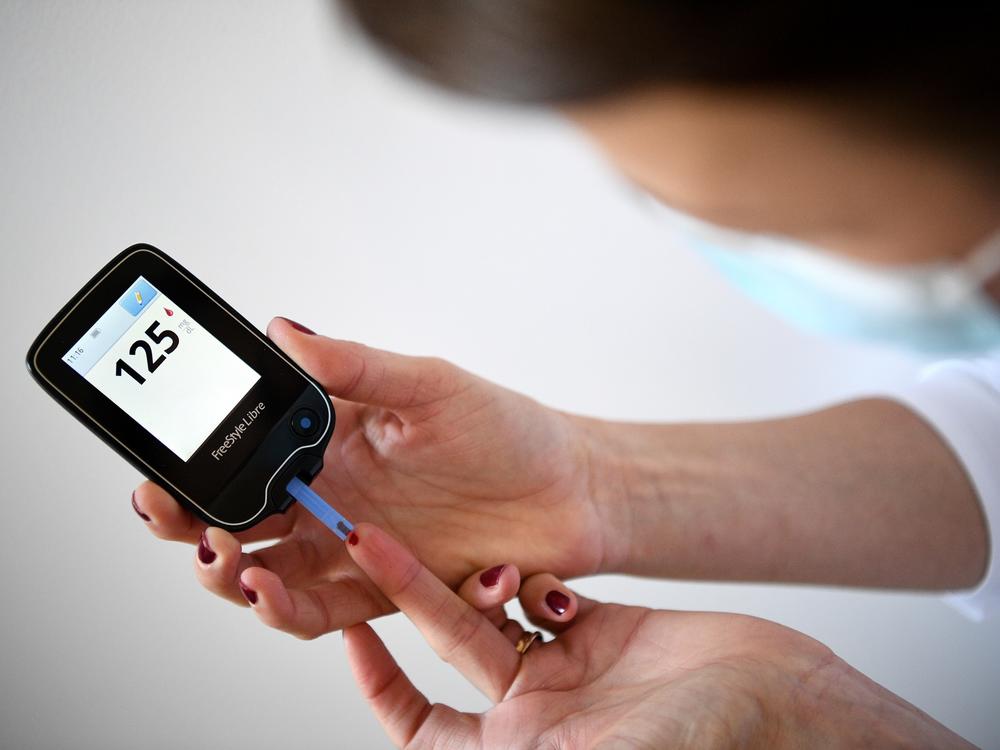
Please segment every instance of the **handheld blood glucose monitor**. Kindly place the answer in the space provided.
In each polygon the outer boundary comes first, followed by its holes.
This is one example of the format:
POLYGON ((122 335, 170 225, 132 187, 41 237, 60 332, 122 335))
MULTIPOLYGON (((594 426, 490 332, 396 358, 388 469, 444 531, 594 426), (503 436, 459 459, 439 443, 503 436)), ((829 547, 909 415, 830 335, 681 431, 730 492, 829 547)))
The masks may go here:
POLYGON ((234 531, 248 529, 270 515, 285 511, 296 499, 343 539, 352 525, 307 487, 323 466, 323 454, 336 424, 332 402, 319 385, 220 297, 161 250, 138 243, 115 257, 58 312, 33 342, 26 359, 30 373, 47 392, 130 463, 208 524, 234 531))

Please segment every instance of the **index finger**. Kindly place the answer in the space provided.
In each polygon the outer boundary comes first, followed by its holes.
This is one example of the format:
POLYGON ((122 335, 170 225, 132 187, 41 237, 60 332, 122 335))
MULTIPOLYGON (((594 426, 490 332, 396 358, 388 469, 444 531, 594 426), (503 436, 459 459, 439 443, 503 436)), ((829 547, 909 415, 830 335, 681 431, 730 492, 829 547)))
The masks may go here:
POLYGON ((359 523, 348 538, 348 550, 354 560, 386 597, 413 622, 438 655, 453 665, 492 701, 498 702, 508 691, 520 667, 520 657, 506 637, 489 622, 485 616, 467 604, 434 575, 407 549, 384 531, 369 523, 359 523))

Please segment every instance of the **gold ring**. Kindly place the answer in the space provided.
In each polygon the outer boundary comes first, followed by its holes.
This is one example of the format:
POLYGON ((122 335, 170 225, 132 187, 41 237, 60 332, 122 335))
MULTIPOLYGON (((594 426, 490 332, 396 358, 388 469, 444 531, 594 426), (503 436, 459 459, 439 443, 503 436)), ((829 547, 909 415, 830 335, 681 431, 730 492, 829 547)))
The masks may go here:
POLYGON ((535 631, 533 632, 526 632, 519 638, 515 647, 517 652, 522 655, 526 653, 527 651, 536 640, 542 637, 542 633, 535 631))

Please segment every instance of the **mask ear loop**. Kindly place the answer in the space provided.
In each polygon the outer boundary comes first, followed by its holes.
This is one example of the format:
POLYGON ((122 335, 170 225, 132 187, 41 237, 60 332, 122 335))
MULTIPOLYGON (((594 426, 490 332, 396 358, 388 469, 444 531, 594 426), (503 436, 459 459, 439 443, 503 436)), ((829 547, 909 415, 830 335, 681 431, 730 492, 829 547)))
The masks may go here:
POLYGON ((944 308, 957 308, 983 296, 983 288, 1000 270, 1000 230, 989 235, 986 240, 979 244, 963 259, 955 261, 939 261, 923 266, 924 271, 939 270, 927 276, 929 299, 944 308))

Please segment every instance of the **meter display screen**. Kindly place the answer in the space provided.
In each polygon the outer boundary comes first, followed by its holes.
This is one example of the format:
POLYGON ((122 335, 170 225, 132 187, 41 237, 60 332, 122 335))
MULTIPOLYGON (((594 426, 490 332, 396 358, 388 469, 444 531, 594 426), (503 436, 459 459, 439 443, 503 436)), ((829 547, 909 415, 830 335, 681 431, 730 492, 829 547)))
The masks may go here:
POLYGON ((184 462, 190 458, 261 378, 256 371, 199 324, 197 320, 140 275, 62 357, 62 361, 90 383, 184 462))

